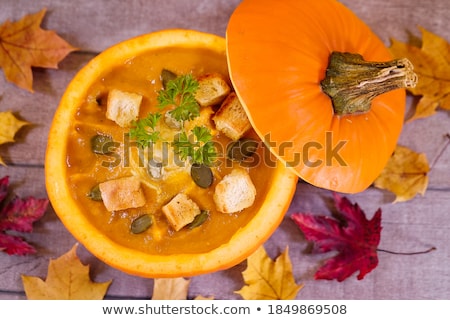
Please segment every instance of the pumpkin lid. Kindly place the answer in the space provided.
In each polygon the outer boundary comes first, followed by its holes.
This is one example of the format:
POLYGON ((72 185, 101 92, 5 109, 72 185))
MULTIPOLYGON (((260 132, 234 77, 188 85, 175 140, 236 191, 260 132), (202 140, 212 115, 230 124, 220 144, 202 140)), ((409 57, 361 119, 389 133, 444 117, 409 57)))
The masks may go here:
POLYGON ((321 83, 325 77, 332 52, 352 52, 369 61, 386 61, 392 58, 388 50, 379 38, 354 14, 342 4, 334 0, 279 0, 244 0, 236 9, 230 18, 226 33, 228 66, 231 80, 255 131, 275 155, 305 181, 319 187, 341 192, 353 193, 364 190, 376 179, 389 159, 395 147, 402 128, 405 108, 405 89, 395 90, 376 96, 369 104, 370 110, 351 114, 338 114, 330 97, 322 90, 321 83))

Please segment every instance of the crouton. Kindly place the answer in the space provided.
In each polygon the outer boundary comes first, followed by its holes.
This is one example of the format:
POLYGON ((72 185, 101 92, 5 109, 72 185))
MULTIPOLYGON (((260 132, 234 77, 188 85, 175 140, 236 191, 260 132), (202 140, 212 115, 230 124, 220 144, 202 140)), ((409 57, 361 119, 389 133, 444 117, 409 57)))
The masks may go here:
POLYGON ((238 212, 253 205, 256 195, 256 189, 247 171, 243 169, 233 169, 230 173, 225 176, 216 186, 213 198, 218 211, 225 213, 233 213, 238 212))
POLYGON ((195 98, 198 103, 201 107, 211 106, 219 104, 223 101, 230 91, 230 87, 225 80, 222 75, 215 73, 210 74, 206 74, 201 76, 197 79, 199 86, 195 94, 195 98))
POLYGON ((178 231, 193 221, 196 216, 201 213, 201 211, 197 204, 192 200, 184 193, 178 193, 169 203, 162 207, 162 212, 163 212, 172 228, 176 231, 178 231))
POLYGON ((217 129, 223 133, 228 137, 233 140, 237 140, 243 136, 251 127, 251 124, 246 114, 244 109, 239 100, 236 94, 232 91, 223 102, 219 109, 213 117, 213 120, 215 124, 217 129))
POLYGON ((107 181, 99 184, 102 199, 104 204, 108 211, 112 211, 123 210, 131 208, 137 208, 145 205, 146 201, 143 191, 141 187, 140 181, 137 177, 131 176, 107 181))
POLYGON ((114 89, 109 92, 107 102, 106 118, 115 121, 119 126, 123 127, 127 127, 131 125, 132 121, 137 120, 139 114, 140 106, 142 100, 142 96, 138 94, 134 93, 126 92, 114 89))

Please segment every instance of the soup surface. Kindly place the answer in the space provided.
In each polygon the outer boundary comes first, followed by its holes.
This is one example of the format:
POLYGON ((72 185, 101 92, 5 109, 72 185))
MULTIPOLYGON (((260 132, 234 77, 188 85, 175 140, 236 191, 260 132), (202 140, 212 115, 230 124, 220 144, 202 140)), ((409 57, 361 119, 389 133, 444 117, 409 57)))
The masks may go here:
POLYGON ((256 152, 243 161, 233 161, 227 158, 227 148, 233 141, 214 128, 211 118, 219 106, 202 107, 199 112, 206 115, 208 124, 212 127, 211 131, 217 155, 215 163, 211 167, 213 175, 213 183, 208 187, 200 187, 193 180, 190 173, 192 162, 188 159, 181 160, 173 150, 171 142, 179 131, 168 126, 160 119, 158 127, 161 142, 142 149, 130 135, 130 128, 121 126, 106 117, 106 106, 108 94, 114 89, 134 93, 142 96, 139 112, 139 119, 145 118, 149 113, 166 112, 157 107, 158 94, 162 89, 161 72, 166 69, 178 75, 191 74, 195 77, 211 73, 217 73, 225 76, 228 84, 226 58, 211 51, 181 48, 167 48, 152 51, 125 61, 114 69, 108 71, 91 86, 81 105, 76 109, 70 131, 66 157, 68 182, 74 198, 83 208, 90 221, 102 232, 121 245, 153 254, 196 253, 207 252, 227 242, 236 231, 247 223, 258 210, 264 200, 276 162, 251 129, 244 136, 258 141, 256 152), (222 178, 238 167, 247 171, 256 189, 256 198, 251 207, 232 213, 224 213, 217 210, 213 197, 215 188, 222 178), (101 183, 125 177, 138 177, 145 200, 145 204, 136 208, 108 211, 103 201, 91 198, 92 190, 101 183), (169 224, 161 208, 179 193, 185 194, 197 204, 201 210, 208 213, 206 220, 198 226, 190 228, 184 227, 177 231, 169 224), (91 138, 97 135, 112 137, 112 141, 106 154, 93 153, 91 138), (144 214, 151 217, 151 225, 144 231, 136 234, 131 231, 133 221, 144 214), (152 176, 148 166, 156 154, 166 173, 163 178, 152 176))

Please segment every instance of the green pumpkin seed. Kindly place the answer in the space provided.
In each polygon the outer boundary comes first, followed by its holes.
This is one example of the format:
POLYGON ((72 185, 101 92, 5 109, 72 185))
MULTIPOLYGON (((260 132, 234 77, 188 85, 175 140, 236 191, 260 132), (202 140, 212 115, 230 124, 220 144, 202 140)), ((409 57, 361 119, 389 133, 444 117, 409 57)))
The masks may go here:
POLYGON ((143 232, 147 230, 152 224, 152 219, 150 215, 148 214, 144 214, 133 220, 133 222, 131 224, 131 232, 134 234, 138 234, 143 232))
POLYGON ((209 211, 207 210, 201 210, 201 213, 196 216, 195 217, 193 221, 189 224, 186 226, 190 229, 193 229, 200 226, 201 225, 206 221, 209 216, 209 211))
POLYGON ((191 167, 191 176, 193 180, 199 187, 203 188, 207 188, 212 185, 213 181, 213 175, 212 171, 210 167, 204 164, 202 164, 194 163, 191 167))
POLYGON ((177 75, 173 72, 169 70, 165 69, 163 69, 160 75, 163 87, 165 89, 167 88, 167 84, 168 82, 177 78, 177 75))
POLYGON ((248 138, 242 138, 228 145, 227 150, 227 157, 232 160, 240 162, 253 155, 256 151, 259 143, 255 140, 248 138))
POLYGON ((98 184, 93 187, 92 188, 87 195, 87 197, 94 201, 102 201, 102 199, 101 192, 99 188, 99 186, 98 184))
POLYGON ((148 164, 147 166, 147 170, 150 176, 155 179, 161 179, 163 175, 163 164, 162 162, 151 159, 148 164))
POLYGON ((98 134, 92 137, 90 141, 91 143, 91 149, 93 153, 105 155, 111 153, 110 147, 114 146, 113 145, 113 142, 112 137, 106 135, 98 134))

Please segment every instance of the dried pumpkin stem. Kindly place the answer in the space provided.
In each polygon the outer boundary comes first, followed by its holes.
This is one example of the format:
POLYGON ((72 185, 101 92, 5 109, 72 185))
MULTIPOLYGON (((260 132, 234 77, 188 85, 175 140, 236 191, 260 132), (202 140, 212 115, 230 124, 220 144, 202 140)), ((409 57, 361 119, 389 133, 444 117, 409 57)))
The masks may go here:
POLYGON ((371 62, 365 61, 361 55, 349 53, 333 52, 330 57, 330 61, 326 73, 326 78, 321 82, 322 90, 332 99, 334 111, 338 115, 344 115, 358 113, 364 113, 370 110, 372 101, 376 96, 389 91, 401 88, 410 88, 415 87, 417 80, 417 76, 413 71, 413 65, 407 58, 399 59, 386 62, 371 62))

